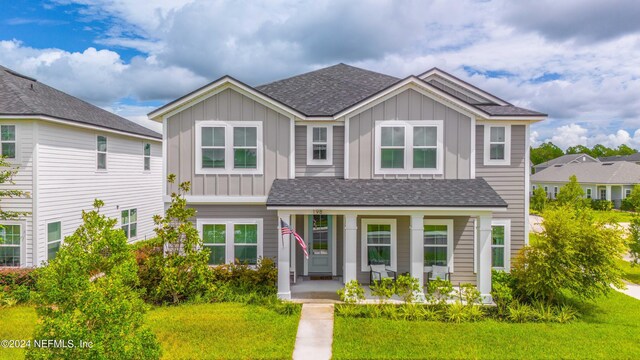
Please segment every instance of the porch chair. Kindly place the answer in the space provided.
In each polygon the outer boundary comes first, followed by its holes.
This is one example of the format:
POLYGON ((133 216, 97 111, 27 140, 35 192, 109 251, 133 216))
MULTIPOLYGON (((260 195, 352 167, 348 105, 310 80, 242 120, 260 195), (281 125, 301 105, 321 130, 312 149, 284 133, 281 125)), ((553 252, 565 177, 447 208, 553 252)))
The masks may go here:
POLYGON ((450 282, 450 274, 448 266, 446 266, 432 265, 432 270, 428 272, 426 278, 427 282, 427 286, 430 281, 432 281, 438 279, 445 280, 449 280, 450 282))
POLYGON ((385 278, 392 278, 394 282, 397 276, 396 272, 392 270, 387 268, 385 264, 371 264, 370 267, 370 284, 373 284, 374 281, 380 281, 385 278))

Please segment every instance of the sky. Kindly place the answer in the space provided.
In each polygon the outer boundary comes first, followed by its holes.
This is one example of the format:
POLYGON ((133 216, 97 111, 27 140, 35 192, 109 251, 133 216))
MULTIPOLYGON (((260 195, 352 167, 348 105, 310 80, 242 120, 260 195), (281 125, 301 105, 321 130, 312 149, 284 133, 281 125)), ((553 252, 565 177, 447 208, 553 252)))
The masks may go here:
POLYGON ((640 20, 640 0, 527 0, 437 1, 415 0, 388 1, 270 0, 266 1, 186 0, 48 0, 42 1, 4 0, 0 6, 0 64, 130 119, 156 129, 158 125, 145 119, 148 112, 223 75, 228 74, 250 85, 257 85, 342 62, 399 77, 418 74, 435 66, 451 73, 516 105, 549 114, 548 120, 532 125, 532 144, 550 141, 561 147, 602 144, 613 147, 625 144, 640 149, 640 20))

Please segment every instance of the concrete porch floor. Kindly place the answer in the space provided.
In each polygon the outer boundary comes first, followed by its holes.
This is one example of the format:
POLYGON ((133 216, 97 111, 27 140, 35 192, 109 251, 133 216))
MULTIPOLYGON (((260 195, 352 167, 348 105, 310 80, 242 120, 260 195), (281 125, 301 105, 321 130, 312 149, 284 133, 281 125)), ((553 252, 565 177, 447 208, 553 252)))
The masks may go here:
MULTIPOLYGON (((337 291, 345 286, 340 279, 330 280, 308 280, 298 279, 296 283, 290 285, 291 293, 291 300, 295 302, 308 303, 334 303, 340 301, 337 291)), ((365 292, 365 298, 364 303, 378 303, 378 298, 372 295, 369 286, 365 285, 362 285, 365 292)), ((393 303, 401 303, 403 302, 398 296, 394 295, 388 302, 393 303)))

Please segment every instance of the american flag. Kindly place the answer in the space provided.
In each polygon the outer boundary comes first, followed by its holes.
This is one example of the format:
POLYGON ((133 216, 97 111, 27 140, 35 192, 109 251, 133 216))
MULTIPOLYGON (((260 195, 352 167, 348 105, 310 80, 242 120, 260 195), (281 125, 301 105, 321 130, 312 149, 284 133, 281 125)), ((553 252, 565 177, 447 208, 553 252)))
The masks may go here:
POLYGON ((284 221, 280 219, 281 230, 283 236, 288 235, 293 235, 302 249, 305 255, 305 258, 308 259, 309 255, 308 257, 307 247, 303 239, 298 233, 291 229, 289 225, 284 221))

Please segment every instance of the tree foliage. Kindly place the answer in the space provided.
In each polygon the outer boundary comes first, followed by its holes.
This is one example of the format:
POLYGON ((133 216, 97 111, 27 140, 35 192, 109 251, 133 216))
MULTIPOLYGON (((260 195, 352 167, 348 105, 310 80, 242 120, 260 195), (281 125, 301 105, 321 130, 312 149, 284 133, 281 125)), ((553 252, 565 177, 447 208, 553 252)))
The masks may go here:
POLYGON ((592 299, 611 291, 611 285, 623 288, 622 273, 616 262, 625 250, 625 243, 622 229, 615 223, 595 220, 590 209, 575 209, 569 206, 561 206, 546 210, 543 215, 543 231, 537 244, 523 248, 515 260, 512 273, 516 281, 516 290, 525 298, 553 302, 566 292, 585 299, 592 299))
MULTIPOLYGON (((28 192, 15 188, 13 188, 15 184, 13 178, 18 172, 18 168, 13 166, 7 161, 5 157, 0 156, 0 199, 5 198, 22 198, 31 196, 28 192)), ((4 210, 0 206, 0 220, 13 220, 28 215, 28 212, 12 211, 4 210)))
POLYGON ((530 200, 530 208, 536 211, 539 212, 545 211, 544 210, 548 201, 547 195, 544 189, 540 187, 539 187, 534 190, 533 189, 533 194, 530 200))
POLYGON ((597 144, 590 148, 583 145, 579 145, 568 147, 564 152, 558 147, 550 142, 546 142, 535 148, 532 147, 530 153, 531 164, 536 165, 546 161, 551 160, 566 154, 579 154, 583 153, 596 158, 602 157, 630 155, 638 152, 638 150, 632 148, 625 144, 623 144, 614 149, 605 146, 601 144, 597 144))
POLYGON ((27 359, 157 359, 161 352, 154 334, 143 323, 147 307, 134 289, 137 283, 137 265, 134 257, 128 247, 126 235, 121 229, 115 228, 117 220, 108 218, 98 212, 104 203, 96 199, 93 210, 82 214, 83 223, 72 235, 65 238, 65 244, 61 247, 56 256, 48 265, 39 269, 35 299, 39 321, 36 327, 34 338, 62 340, 68 345, 72 340, 74 347, 30 348, 27 353, 27 359), (91 347, 80 348, 80 341, 91 343, 91 347))
POLYGON ((556 198, 557 204, 561 206, 570 206, 576 208, 583 208, 590 205, 590 200, 584 198, 585 194, 584 191, 578 182, 576 177, 577 176, 573 175, 569 178, 569 182, 560 188, 556 198))
POLYGON ((564 153, 562 149, 550 142, 547 142, 542 144, 536 148, 531 148, 530 154, 531 164, 535 165, 551 160, 564 155, 564 153))
POLYGON ((636 214, 631 220, 629 228, 629 252, 631 256, 631 261, 632 265, 640 265, 640 216, 636 214))

